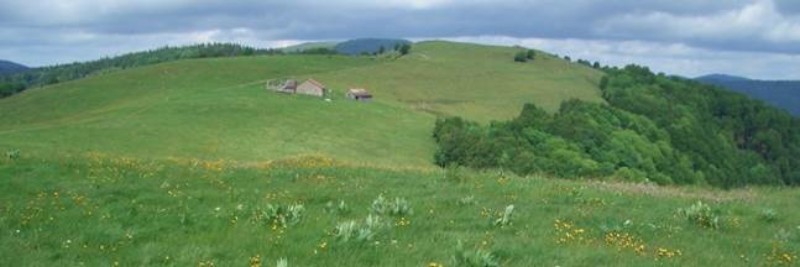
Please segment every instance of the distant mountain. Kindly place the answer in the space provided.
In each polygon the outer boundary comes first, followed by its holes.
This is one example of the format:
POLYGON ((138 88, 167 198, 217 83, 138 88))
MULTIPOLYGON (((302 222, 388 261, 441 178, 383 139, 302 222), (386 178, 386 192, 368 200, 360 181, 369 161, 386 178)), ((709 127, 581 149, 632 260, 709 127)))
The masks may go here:
POLYGON ((724 87, 737 92, 743 93, 752 97, 759 99, 788 111, 795 116, 800 116, 800 81, 776 81, 754 80, 742 77, 720 74, 713 74, 695 78, 695 80, 705 83, 724 87))
POLYGON ((707 81, 730 82, 751 81, 753 81, 751 79, 739 76, 730 75, 724 74, 711 74, 707 75, 696 78, 696 80, 707 81))
POLYGON ((0 60, 0 75, 17 73, 22 72, 23 72, 29 69, 27 66, 13 62, 5 60, 0 60))
POLYGON ((364 38, 362 39, 354 39, 337 44, 334 48, 338 53, 349 55, 357 55, 366 53, 369 54, 380 52, 380 48, 383 47, 386 52, 393 49, 397 46, 404 44, 410 44, 410 41, 401 39, 391 39, 369 38, 364 38))
POLYGON ((318 49, 329 49, 333 50, 338 43, 336 42, 306 42, 299 44, 290 46, 280 49, 286 53, 299 53, 307 50, 318 49))

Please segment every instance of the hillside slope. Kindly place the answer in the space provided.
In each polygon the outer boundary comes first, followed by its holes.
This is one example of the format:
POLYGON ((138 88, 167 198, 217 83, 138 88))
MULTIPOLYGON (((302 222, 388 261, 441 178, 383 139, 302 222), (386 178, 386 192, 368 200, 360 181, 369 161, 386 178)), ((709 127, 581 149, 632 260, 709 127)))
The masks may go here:
POLYGON ((515 49, 439 42, 418 44, 411 55, 396 60, 362 57, 295 55, 186 60, 120 71, 32 90, 0 101, 0 149, 17 149, 43 155, 81 153, 92 151, 148 158, 190 158, 244 161, 263 161, 304 154, 322 154, 349 162, 395 166, 431 166, 434 147, 430 135, 436 114, 460 115, 484 122, 516 115, 524 102, 535 102, 553 111, 562 100, 576 97, 600 102, 594 83, 600 74, 594 70, 548 58, 529 64, 514 64, 511 59, 515 49), (291 77, 299 79, 313 78, 325 84, 334 91, 333 102, 325 102, 318 98, 264 92, 263 83, 268 79, 291 77), (367 87, 376 97, 372 103, 345 102, 342 94, 350 86, 367 87))
POLYGON ((742 93, 754 98, 762 100, 768 103, 786 110, 796 116, 800 116, 800 81, 775 81, 753 80, 741 77, 722 75, 707 75, 694 79, 701 82, 724 87, 734 91, 742 93))
POLYGON ((11 74, 17 73, 25 71, 29 69, 27 66, 13 62, 5 60, 0 60, 0 75, 11 74))
POLYGON ((441 115, 456 115, 483 122, 505 119, 518 115, 524 103, 534 103, 551 112, 556 111, 562 101, 574 98, 595 102, 602 102, 597 85, 603 73, 578 64, 570 63, 540 52, 535 61, 527 63, 515 63, 512 59, 518 48, 436 41, 416 43, 410 55, 400 58, 393 63, 326 73, 319 76, 339 88, 351 86, 366 88, 375 94, 376 100, 410 108, 415 111, 441 115))

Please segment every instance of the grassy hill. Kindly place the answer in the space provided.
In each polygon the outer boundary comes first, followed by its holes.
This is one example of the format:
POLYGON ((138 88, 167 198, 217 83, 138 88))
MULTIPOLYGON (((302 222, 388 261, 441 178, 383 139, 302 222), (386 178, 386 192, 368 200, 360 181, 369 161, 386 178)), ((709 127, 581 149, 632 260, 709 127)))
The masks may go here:
POLYGON ((602 102, 597 86, 602 73, 578 64, 570 63, 543 53, 532 63, 515 63, 512 58, 519 49, 508 47, 494 47, 472 44, 432 41, 416 44, 412 49, 412 54, 390 63, 321 74, 319 79, 328 80, 337 87, 358 86, 366 88, 375 94, 377 100, 399 106, 410 108, 414 111, 442 115, 457 115, 483 122, 510 118, 517 115, 524 103, 533 102, 549 111, 556 111, 562 101, 573 98, 602 102))
POLYGON ((459 115, 485 122, 517 115, 523 103, 533 101, 553 111, 562 100, 574 97, 600 101, 595 85, 600 74, 594 70, 545 56, 533 63, 519 64, 511 60, 516 49, 444 42, 426 42, 416 45, 411 55, 395 60, 383 58, 295 55, 186 60, 126 70, 36 89, 0 101, 0 148, 21 150, 42 155, 78 154, 93 151, 145 158, 188 158, 263 161, 304 154, 327 155, 342 160, 364 164, 412 166, 431 166, 433 146, 430 136, 435 114, 459 115), (287 77, 318 79, 335 92, 333 102, 325 102, 317 98, 269 93, 263 89, 264 80, 287 77), (344 92, 350 85, 368 88, 376 97, 372 103, 356 103, 341 99, 344 92))
POLYGON ((349 40, 336 44, 334 48, 338 53, 348 55, 356 55, 367 54, 382 53, 386 51, 390 51, 397 47, 398 48, 402 45, 407 44, 411 44, 411 42, 407 40, 399 39, 375 38, 364 38, 362 39, 355 39, 349 40), (384 51, 380 51, 382 47, 384 51))

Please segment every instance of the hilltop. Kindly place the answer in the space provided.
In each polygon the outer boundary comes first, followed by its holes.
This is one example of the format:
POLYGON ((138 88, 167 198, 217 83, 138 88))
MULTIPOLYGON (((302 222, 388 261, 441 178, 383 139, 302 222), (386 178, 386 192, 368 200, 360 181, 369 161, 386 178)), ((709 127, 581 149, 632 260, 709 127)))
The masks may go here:
POLYGON ((311 55, 285 55, 184 60, 123 70, 30 90, 0 101, 0 137, 0 148, 18 148, 26 152, 44 155, 81 153, 93 151, 148 158, 190 158, 262 161, 307 154, 320 154, 361 164, 432 166, 433 144, 429 134, 437 115, 459 115, 485 122, 513 117, 521 110, 522 102, 535 102, 554 112, 562 100, 577 98, 601 102, 597 85, 601 72, 544 55, 534 64, 515 64, 512 60, 514 48, 443 42, 424 42, 415 45, 411 54, 397 59, 311 55), (334 90, 333 102, 325 102, 317 98, 269 93, 262 88, 267 79, 288 78, 314 78, 334 90), (374 102, 364 104, 345 101, 342 93, 350 87, 364 87, 375 95, 374 102))
POLYGON ((349 40, 336 44, 333 49, 341 54, 350 55, 371 54, 382 53, 385 51, 396 50, 400 47, 398 46, 411 44, 411 42, 407 40, 399 39, 373 38, 363 38, 359 39, 355 39, 349 40))
POLYGON ((733 76, 727 75, 713 74, 695 78, 695 80, 705 83, 720 86, 738 92, 742 93, 754 98, 762 100, 768 103, 786 110, 795 116, 800 116, 800 81, 782 81, 754 80, 742 77, 733 76))

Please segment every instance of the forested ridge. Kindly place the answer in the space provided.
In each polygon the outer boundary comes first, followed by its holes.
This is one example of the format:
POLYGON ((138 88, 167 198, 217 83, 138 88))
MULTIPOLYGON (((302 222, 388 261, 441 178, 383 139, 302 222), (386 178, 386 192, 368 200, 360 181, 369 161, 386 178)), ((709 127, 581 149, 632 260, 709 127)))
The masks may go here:
POLYGON ((800 81, 782 80, 773 81, 765 80, 753 80, 741 77, 722 75, 709 75, 700 77, 694 79, 704 83, 721 86, 728 89, 745 94, 754 98, 763 100, 768 103, 787 110, 795 116, 800 116, 800 81))
POLYGON ((212 43, 173 47, 168 46, 152 50, 130 53, 113 57, 107 57, 93 61, 65 64, 36 68, 23 72, 5 75, 0 75, 0 98, 12 95, 31 87, 40 86, 78 79, 92 75, 117 70, 166 62, 184 59, 219 57, 248 56, 253 55, 277 54, 284 53, 277 49, 259 49, 238 44, 222 43, 212 43))
POLYGON ((545 173, 563 177, 598 177, 640 182, 647 181, 663 184, 704 184, 728 188, 754 184, 800 185, 800 121, 786 112, 740 94, 682 78, 655 74, 645 67, 631 65, 621 69, 605 68, 606 76, 601 80, 600 87, 607 104, 592 103, 576 100, 564 102, 556 114, 549 114, 533 104, 526 104, 519 116, 509 121, 481 125, 457 117, 441 118, 436 123, 433 136, 439 146, 434 159, 439 166, 459 165, 477 168, 504 168, 520 174, 545 173))

